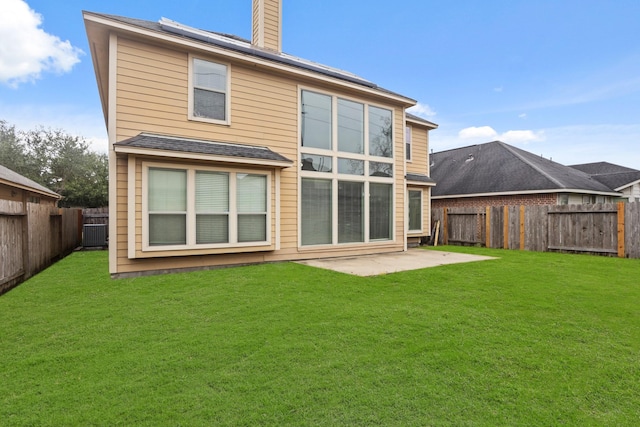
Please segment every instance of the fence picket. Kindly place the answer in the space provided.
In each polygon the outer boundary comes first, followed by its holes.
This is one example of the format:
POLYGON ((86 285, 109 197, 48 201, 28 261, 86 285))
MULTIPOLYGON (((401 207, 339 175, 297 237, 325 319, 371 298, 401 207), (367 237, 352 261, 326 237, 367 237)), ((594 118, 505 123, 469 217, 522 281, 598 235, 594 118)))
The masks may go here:
POLYGON ((640 258, 640 201, 631 203, 584 205, 511 206, 474 208, 438 208, 432 209, 433 218, 441 221, 446 227, 445 232, 451 244, 471 244, 497 248, 520 249, 535 251, 556 251, 594 253, 613 256, 640 258))

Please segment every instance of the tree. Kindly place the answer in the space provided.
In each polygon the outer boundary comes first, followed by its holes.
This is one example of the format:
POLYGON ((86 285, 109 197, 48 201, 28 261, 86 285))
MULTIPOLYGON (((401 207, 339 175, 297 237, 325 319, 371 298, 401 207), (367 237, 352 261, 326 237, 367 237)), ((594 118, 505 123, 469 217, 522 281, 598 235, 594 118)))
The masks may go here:
POLYGON ((0 119, 0 164, 28 178, 33 179, 29 172, 27 165, 26 149, 18 134, 16 132, 14 126, 9 126, 6 121, 0 119))
POLYGON ((106 206, 108 202, 108 163, 106 154, 100 154, 90 151, 87 142, 82 138, 70 135, 61 130, 40 128, 24 132, 16 131, 4 121, 0 121, 0 163, 20 174, 37 182, 63 196, 59 206, 92 207, 106 206))

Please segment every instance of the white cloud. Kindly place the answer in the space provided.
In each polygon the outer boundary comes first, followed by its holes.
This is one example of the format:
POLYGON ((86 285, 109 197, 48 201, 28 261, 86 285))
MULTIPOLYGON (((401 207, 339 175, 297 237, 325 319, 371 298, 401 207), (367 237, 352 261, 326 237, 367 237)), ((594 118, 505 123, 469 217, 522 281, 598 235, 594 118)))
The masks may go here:
POLYGON ((523 114, 519 114, 518 117, 523 119, 527 117, 527 114, 525 113, 521 113, 523 114))
POLYGON ((508 143, 519 144, 526 144, 533 141, 539 141, 544 139, 544 132, 535 132, 531 130, 512 130, 506 132, 501 135, 499 139, 504 142, 508 143))
POLYGON ((424 118, 426 118, 425 119, 436 115, 436 112, 429 106, 427 104, 417 103, 416 105, 406 110, 410 113, 424 118))
POLYGON ((479 139, 477 138, 484 139, 493 138, 497 136, 497 132, 493 128, 489 126, 484 126, 480 127, 470 127, 463 129, 459 131, 458 136, 463 139, 479 139))
POLYGON ((466 140, 478 140, 478 142, 488 142, 492 140, 499 140, 507 143, 518 144, 525 144, 534 141, 540 141, 544 139, 544 132, 541 131, 537 132, 530 130, 509 130, 499 135, 491 126, 482 126, 480 127, 470 127, 462 129, 458 133, 458 138, 466 140))
POLYGON ((47 33, 40 27, 42 23, 42 16, 31 9, 24 0, 1 0, 0 5, 0 66, 0 82, 15 87, 21 83, 33 81, 41 77, 41 73, 46 72, 64 73, 70 71, 74 65, 80 61, 79 56, 84 53, 67 41, 63 41, 58 37, 47 33))
POLYGON ((502 93, 504 89, 501 85, 500 87, 496 87, 495 86, 494 91, 500 93, 501 91, 502 93))

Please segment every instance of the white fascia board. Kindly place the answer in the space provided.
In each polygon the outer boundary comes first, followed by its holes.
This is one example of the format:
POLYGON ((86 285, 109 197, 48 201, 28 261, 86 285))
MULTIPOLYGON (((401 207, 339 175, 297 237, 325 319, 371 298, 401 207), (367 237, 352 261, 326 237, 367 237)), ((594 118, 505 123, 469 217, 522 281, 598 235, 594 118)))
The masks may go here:
POLYGON ((616 197, 618 197, 622 194, 613 192, 606 192, 586 190, 576 189, 554 189, 550 190, 538 190, 516 191, 504 192, 484 193, 464 194, 440 196, 432 196, 431 199, 439 200, 442 199, 465 198, 481 197, 504 196, 521 195, 542 194, 565 193, 591 194, 596 195, 602 195, 616 197))
POLYGON ((614 189, 616 191, 621 191, 626 188, 631 187, 637 184, 640 184, 640 180, 636 180, 636 181, 631 182, 619 187, 614 189))
POLYGON ((420 181, 415 181, 407 180, 407 185, 412 186, 418 186, 435 187, 436 185, 436 183, 432 183, 420 181))
POLYGON ((439 125, 431 122, 427 123, 423 122, 425 121, 420 121, 409 118, 405 118, 407 119, 404 121, 414 124, 432 129, 436 129, 440 126, 439 125))

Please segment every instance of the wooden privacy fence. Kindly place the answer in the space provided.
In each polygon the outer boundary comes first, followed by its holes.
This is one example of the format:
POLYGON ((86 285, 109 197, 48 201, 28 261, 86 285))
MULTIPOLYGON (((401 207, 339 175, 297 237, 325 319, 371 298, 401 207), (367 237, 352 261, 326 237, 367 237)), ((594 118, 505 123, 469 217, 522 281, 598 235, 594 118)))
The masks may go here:
POLYGON ((547 206, 506 206, 479 208, 441 208, 432 210, 432 220, 434 225, 439 220, 440 226, 438 240, 444 244, 478 245, 493 248, 500 248, 536 251, 555 251, 598 254, 632 258, 640 258, 640 202, 611 204, 547 206))
POLYGON ((109 222, 109 207, 100 207, 98 208, 84 208, 82 212, 83 216, 84 224, 103 224, 108 226, 109 222))
POLYGON ((48 266, 53 262, 65 256, 81 244, 82 232, 82 209, 61 209, 48 204, 31 203, 0 200, 0 295, 48 266))

